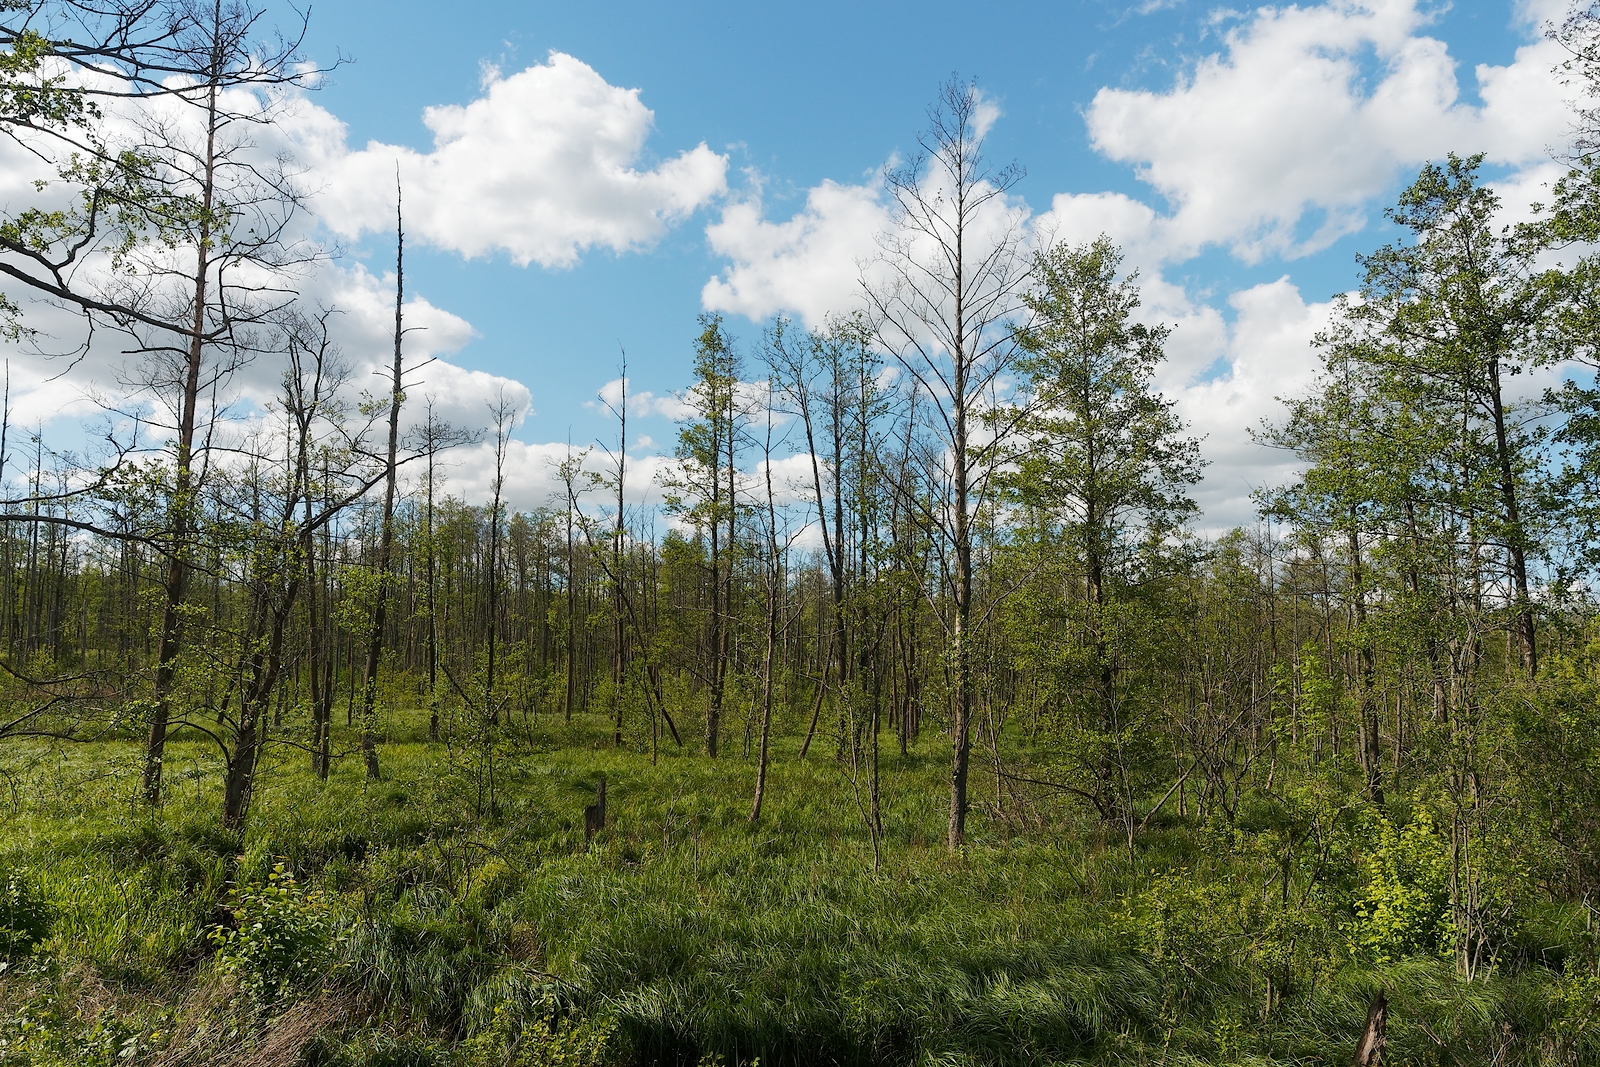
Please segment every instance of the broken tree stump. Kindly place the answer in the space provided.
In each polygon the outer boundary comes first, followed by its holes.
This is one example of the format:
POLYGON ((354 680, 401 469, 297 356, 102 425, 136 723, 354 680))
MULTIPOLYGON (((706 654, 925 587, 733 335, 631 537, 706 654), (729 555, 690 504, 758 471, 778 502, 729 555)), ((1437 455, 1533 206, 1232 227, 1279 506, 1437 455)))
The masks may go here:
POLYGON ((1370 1004, 1366 1026, 1356 1050, 1353 1067, 1378 1067, 1386 1044, 1386 1026, 1387 1004, 1384 992, 1380 989, 1370 1004))
POLYGON ((595 834, 604 829, 606 821, 606 780, 604 776, 600 776, 597 789, 595 802, 587 806, 584 812, 586 844, 590 842, 595 834))

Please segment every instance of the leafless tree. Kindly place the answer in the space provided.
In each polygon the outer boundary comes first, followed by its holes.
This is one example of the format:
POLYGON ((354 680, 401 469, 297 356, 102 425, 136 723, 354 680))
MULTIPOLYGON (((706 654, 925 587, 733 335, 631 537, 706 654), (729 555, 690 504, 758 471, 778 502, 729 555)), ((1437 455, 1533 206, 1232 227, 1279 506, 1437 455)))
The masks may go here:
POLYGON ((952 76, 940 89, 914 158, 885 177, 894 204, 893 227, 881 237, 881 253, 870 267, 864 287, 880 344, 895 357, 928 401, 920 408, 939 447, 922 453, 938 498, 918 506, 924 522, 939 533, 942 570, 949 607, 945 621, 953 676, 952 759, 948 844, 953 851, 964 843, 973 694, 971 651, 974 600, 973 521, 984 504, 996 458, 992 437, 1004 427, 985 429, 981 418, 994 404, 1015 351, 1011 325, 1021 308, 1021 289, 1027 275, 1023 211, 1007 197, 1024 172, 1014 163, 996 170, 983 155, 984 138, 995 113, 975 85, 952 76))

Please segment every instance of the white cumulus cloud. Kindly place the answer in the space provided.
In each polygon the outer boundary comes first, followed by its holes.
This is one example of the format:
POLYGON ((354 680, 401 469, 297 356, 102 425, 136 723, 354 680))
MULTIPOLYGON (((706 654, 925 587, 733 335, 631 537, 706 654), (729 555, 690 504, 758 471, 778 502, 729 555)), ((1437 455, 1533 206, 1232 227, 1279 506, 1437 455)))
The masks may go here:
POLYGON ((1460 103, 1456 66, 1444 42, 1423 34, 1429 17, 1414 0, 1334 0, 1317 6, 1262 7, 1225 35, 1225 50, 1202 58, 1167 91, 1101 89, 1085 113, 1092 145, 1110 159, 1130 164, 1172 207, 1166 240, 1169 258, 1186 258, 1209 244, 1224 244, 1243 261, 1311 253, 1364 226, 1372 201, 1406 170, 1446 152, 1486 151, 1492 162, 1520 165, 1538 160, 1564 138, 1571 114, 1551 68, 1561 59, 1558 46, 1542 40, 1521 48, 1508 66, 1479 65, 1475 71, 1483 106, 1460 103), (1362 66, 1369 53, 1377 58, 1374 78, 1362 66))
POLYGON ((572 266, 586 249, 599 247, 621 253, 650 244, 676 221, 726 192, 726 159, 702 144, 648 167, 644 147, 653 125, 653 113, 639 99, 639 90, 612 86, 588 64, 556 51, 547 62, 508 76, 488 72, 481 97, 466 105, 442 105, 426 109, 423 120, 435 137, 431 152, 374 142, 352 153, 330 145, 319 209, 330 226, 345 236, 393 228, 396 169, 405 186, 406 228, 431 244, 472 258, 503 252, 519 265, 572 266))
POLYGON ((829 313, 841 312, 860 302, 862 266, 879 252, 876 236, 889 226, 890 214, 877 184, 847 185, 826 181, 809 191, 804 207, 784 223, 764 219, 761 200, 755 197, 726 206, 719 221, 708 226, 706 232, 712 251, 733 261, 723 273, 707 281, 701 296, 705 308, 741 314, 756 321, 780 310, 797 313, 808 326, 819 326, 829 313))
POLYGON ((1307 302, 1287 277, 1234 293, 1228 301, 1236 316, 1224 334, 1212 336, 1220 345, 1214 353, 1226 363, 1224 372, 1210 379, 1167 389, 1192 433, 1203 437, 1202 451, 1211 463, 1197 497, 1205 512, 1205 525, 1216 530, 1250 522, 1256 511, 1250 494, 1257 488, 1289 482, 1298 463, 1294 457, 1257 443, 1250 434, 1266 420, 1280 420, 1285 410, 1282 401, 1308 392, 1321 362, 1311 343, 1315 333, 1327 323, 1332 302, 1307 302))

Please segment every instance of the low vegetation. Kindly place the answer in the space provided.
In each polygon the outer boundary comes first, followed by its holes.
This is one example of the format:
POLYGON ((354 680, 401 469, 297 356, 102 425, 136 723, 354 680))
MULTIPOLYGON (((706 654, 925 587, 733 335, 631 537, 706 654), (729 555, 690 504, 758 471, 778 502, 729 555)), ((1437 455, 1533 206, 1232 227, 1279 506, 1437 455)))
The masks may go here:
MULTIPOLYGON (((343 760, 323 783, 284 753, 243 836, 216 829, 216 779, 201 741, 174 738, 168 802, 159 813, 128 806, 140 773, 140 747, 117 739, 68 748, 8 745, 3 771, 12 787, 0 833, 5 970, 0 975, 0 1063, 288 1064, 965 1063, 1347 1063, 1376 991, 1388 993, 1390 1063, 1583 1063, 1600 1054, 1595 944, 1586 904, 1544 903, 1515 869, 1499 881, 1494 973, 1469 982, 1456 972, 1447 923, 1449 848, 1425 807, 1339 803, 1361 772, 1346 758, 1284 795, 1246 797, 1233 813, 1173 801, 1131 848, 1070 796, 981 785, 969 846, 948 854, 938 785, 949 765, 942 743, 884 757, 881 864, 856 808, 854 784, 830 752, 774 760, 763 822, 748 822, 753 761, 614 747, 603 719, 515 721, 493 737, 497 784, 487 807, 479 751, 426 741, 426 717, 407 713, 386 724, 386 779, 369 784, 358 761, 343 760), (586 843, 582 817, 602 774, 607 779, 607 826, 586 843)), ((1012 738, 1011 766, 1032 766, 1034 753, 1012 738)))

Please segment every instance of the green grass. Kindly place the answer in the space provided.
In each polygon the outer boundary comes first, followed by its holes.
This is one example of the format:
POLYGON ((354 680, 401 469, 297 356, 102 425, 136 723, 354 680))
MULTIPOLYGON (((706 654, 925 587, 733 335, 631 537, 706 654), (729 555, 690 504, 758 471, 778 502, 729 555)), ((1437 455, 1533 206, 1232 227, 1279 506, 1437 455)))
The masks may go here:
POLYGON ((482 752, 426 742, 420 722, 405 717, 383 745, 384 779, 368 784, 356 755, 341 759, 328 783, 314 781, 292 746, 271 749, 245 835, 237 839, 215 828, 221 780, 206 747, 182 737, 171 746, 168 802, 154 817, 132 805, 139 751, 130 741, 61 747, 12 743, 0 752, 0 767, 16 788, 0 798, 0 868, 24 872, 49 914, 49 937, 0 975, 0 1012, 28 1022, 0 1030, 0 1062, 197 1062, 253 1054, 275 1063, 671 1063, 1270 1064, 1347 1062, 1376 988, 1391 991, 1391 1063, 1485 1063, 1504 1044, 1519 1063, 1581 1063, 1597 985, 1571 968, 1524 966, 1467 984, 1437 955, 1379 965, 1362 959, 1340 932, 1350 912, 1332 897, 1282 909, 1261 837, 1175 818, 1149 831, 1132 853, 1069 802, 1039 796, 1017 819, 992 817, 992 786, 976 773, 972 844, 954 858, 944 851, 947 751, 938 737, 883 760, 884 864, 877 870, 849 778, 824 742, 802 763, 792 741, 777 746, 762 824, 747 824, 753 760, 612 749, 600 721, 508 729, 495 752, 493 802, 478 774, 482 752), (262 885, 276 863, 298 878, 294 907, 328 918, 322 983, 270 1004, 252 1003, 208 932, 231 921, 229 887, 262 885), (610 827, 586 848, 582 814, 600 774, 607 777, 610 827))

